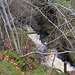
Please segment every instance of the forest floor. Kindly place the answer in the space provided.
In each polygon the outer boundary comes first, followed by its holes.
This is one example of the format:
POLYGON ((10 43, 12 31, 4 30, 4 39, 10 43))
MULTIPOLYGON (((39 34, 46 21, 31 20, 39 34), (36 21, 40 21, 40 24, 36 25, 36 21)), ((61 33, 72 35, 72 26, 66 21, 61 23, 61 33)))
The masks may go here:
POLYGON ((52 70, 53 74, 51 75, 68 75, 66 74, 62 74, 56 71, 58 70, 56 69, 51 70, 51 68, 49 69, 44 68, 36 63, 36 61, 35 63, 31 57, 27 57, 25 58, 26 60, 25 62, 24 58, 20 58, 17 54, 16 52, 11 52, 11 50, 6 50, 8 51, 0 51, 0 75, 49 75, 51 72, 52 70))
MULTIPOLYGON (((17 53, 15 49, 14 50, 13 52, 11 49, 9 43, 6 37, 5 41, 6 43, 6 48, 5 49, 7 50, 1 50, 0 53, 0 75, 50 75, 52 72, 52 75, 66 75, 68 74, 60 73, 59 73, 57 69, 53 68, 53 70, 50 66, 50 68, 43 67, 40 65, 39 64, 38 54, 32 54, 22 58, 20 56, 28 53, 32 51, 36 51, 37 49, 35 45, 30 38, 29 39, 26 33, 23 31, 17 30, 18 34, 20 39, 19 39, 21 43, 21 52, 22 52, 19 56, 17 53), (26 44, 28 38, 28 41, 27 46, 26 44), (22 39, 22 41, 20 40, 22 39), (22 35, 22 38, 21 37, 22 35)), ((11 34, 10 37, 10 38, 14 49, 13 41, 11 37, 11 34)), ((4 45, 2 48, 4 49, 4 45)), ((71 75, 75 75, 75 74, 73 74, 71 75)))

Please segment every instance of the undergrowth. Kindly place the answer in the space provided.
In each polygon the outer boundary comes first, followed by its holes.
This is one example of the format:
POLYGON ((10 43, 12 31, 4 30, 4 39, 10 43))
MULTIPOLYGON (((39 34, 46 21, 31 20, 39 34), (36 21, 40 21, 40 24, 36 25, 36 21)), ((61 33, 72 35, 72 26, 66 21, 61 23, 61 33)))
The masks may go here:
MULTIPOLYGON (((14 51, 14 52, 10 50, 5 50, 7 51, 2 50, 1 52, 0 50, 0 54, 5 57, 5 56, 9 56, 9 60, 7 61, 4 60, 0 62, 0 74, 3 73, 1 74, 8 75, 22 75, 21 72, 23 72, 28 73, 25 75, 42 75, 46 74, 49 75, 51 73, 51 69, 52 68, 48 69, 42 67, 38 64, 37 64, 33 61, 33 57, 27 56, 29 57, 21 58, 20 58, 18 54, 14 51), (22 71, 18 71, 13 64, 10 63, 11 58, 12 60, 13 58, 16 63, 17 65, 18 63, 18 66, 21 70, 22 71)), ((57 69, 53 69, 53 71, 54 75, 65 75, 67 74, 62 74, 57 71, 57 69)))

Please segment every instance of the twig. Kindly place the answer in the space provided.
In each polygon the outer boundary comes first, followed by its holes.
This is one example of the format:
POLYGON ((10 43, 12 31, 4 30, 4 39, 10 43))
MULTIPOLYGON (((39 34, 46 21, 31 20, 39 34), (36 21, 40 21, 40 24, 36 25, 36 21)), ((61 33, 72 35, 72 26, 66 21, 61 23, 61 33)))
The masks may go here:
POLYGON ((65 9, 71 12, 72 12, 74 11, 60 4, 54 3, 55 5, 60 6, 65 9))
MULTIPOLYGON (((60 27, 69 23, 70 22, 74 20, 75 20, 75 18, 74 18, 69 21, 67 21, 67 22, 60 25, 57 26, 60 27)), ((55 30, 57 28, 54 28, 48 36, 52 36, 51 35, 55 30)), ((72 24, 71 26, 73 29, 74 31, 75 28, 73 28, 72 24)), ((70 23, 70 24, 71 24, 72 23, 70 23)))
POLYGON ((57 26, 59 27, 69 23, 74 20, 75 20, 75 18, 74 18, 69 21, 67 21, 67 22, 60 25, 57 26))
MULTIPOLYGON (((62 13, 56 5, 54 5, 55 7, 64 18, 65 19, 65 23, 67 23, 67 22, 66 16, 62 13)), ((72 33, 74 38, 75 38, 74 34, 71 30, 71 34, 72 33)), ((67 27, 70 29, 69 25, 67 24, 67 27)), ((70 24, 70 23, 69 22, 69 24, 70 24)))
MULTIPOLYGON (((59 39, 59 38, 63 36, 63 34, 53 40, 47 43, 46 45, 47 45, 54 42, 59 39)), ((73 28, 74 30, 75 27, 75 25, 69 32, 65 33, 65 35, 71 32, 73 28)))

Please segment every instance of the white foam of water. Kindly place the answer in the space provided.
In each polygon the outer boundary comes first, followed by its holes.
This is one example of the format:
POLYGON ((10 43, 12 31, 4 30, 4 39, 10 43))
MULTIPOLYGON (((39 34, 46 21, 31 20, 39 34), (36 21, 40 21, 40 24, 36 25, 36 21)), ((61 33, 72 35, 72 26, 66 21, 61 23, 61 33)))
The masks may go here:
MULTIPOLYGON (((42 43, 40 39, 40 35, 34 34, 28 34, 29 38, 31 38, 36 45, 39 50, 40 50, 45 47, 42 43)), ((26 26, 28 32, 34 32, 34 30, 30 27, 26 26)))
MULTIPOLYGON (((33 39, 32 40, 40 51, 42 48, 46 48, 45 47, 42 43, 40 39, 40 36, 37 34, 28 34, 29 38, 33 39)), ((56 56, 55 57, 54 63, 53 67, 59 69, 63 72, 64 72, 64 62, 56 56)), ((48 55, 47 57, 46 55, 46 59, 47 61, 43 64, 46 64, 48 66, 52 67, 52 66, 54 55, 48 55)), ((75 68, 70 65, 70 63, 67 63, 67 71, 71 71, 75 70, 75 68)), ((34 32, 34 30, 30 27, 26 26, 27 31, 30 32, 34 32)), ((42 63, 43 63, 43 62, 42 61, 42 63)))
MULTIPOLYGON (((54 63, 53 67, 59 69, 63 72, 64 72, 64 62, 56 56, 55 57, 54 63)), ((54 59, 54 55, 50 55, 46 57, 47 61, 46 60, 47 66, 48 64, 51 68, 52 67, 53 59, 54 59)), ((70 63, 67 63, 67 71, 74 71, 75 69, 75 68, 70 65, 70 63)))

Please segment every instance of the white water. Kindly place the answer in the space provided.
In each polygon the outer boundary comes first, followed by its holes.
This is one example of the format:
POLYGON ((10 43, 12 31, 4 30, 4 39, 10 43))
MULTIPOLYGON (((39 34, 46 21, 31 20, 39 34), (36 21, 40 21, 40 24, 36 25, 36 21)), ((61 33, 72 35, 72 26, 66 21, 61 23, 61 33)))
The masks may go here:
MULTIPOLYGON (((28 34, 29 38, 31 38, 33 42, 34 42, 38 49, 39 50, 44 49, 42 48, 46 48, 45 47, 42 43, 40 39, 40 35, 34 34, 28 34)), ((28 26, 24 27, 28 30, 26 31, 30 33, 33 32, 35 31, 30 27, 28 26)))
MULTIPOLYGON (((35 44, 37 46, 38 50, 42 50, 44 47, 45 49, 45 45, 43 45, 40 39, 40 36, 37 34, 28 34, 29 38, 33 39, 32 40, 35 44)), ((55 59, 54 62, 53 67, 59 69, 63 72, 64 72, 64 62, 56 56, 55 55, 55 59)), ((54 59, 54 55, 49 55, 45 57, 47 61, 44 63, 42 62, 44 65, 52 67, 53 59, 54 59)), ((75 68, 70 65, 70 63, 67 63, 67 71, 75 71, 75 68)), ((28 32, 34 32, 34 31, 31 27, 27 26, 24 28, 26 28, 28 32)))
MULTIPOLYGON (((60 69, 63 73, 64 71, 64 62, 56 56, 55 55, 54 65, 53 63, 53 68, 55 68, 60 69)), ((52 67, 53 59, 54 59, 54 55, 50 55, 46 57, 47 60, 45 64, 46 64, 51 67, 52 67)), ((71 66, 69 62, 67 64, 67 71, 74 71, 75 69, 75 68, 71 66)))

